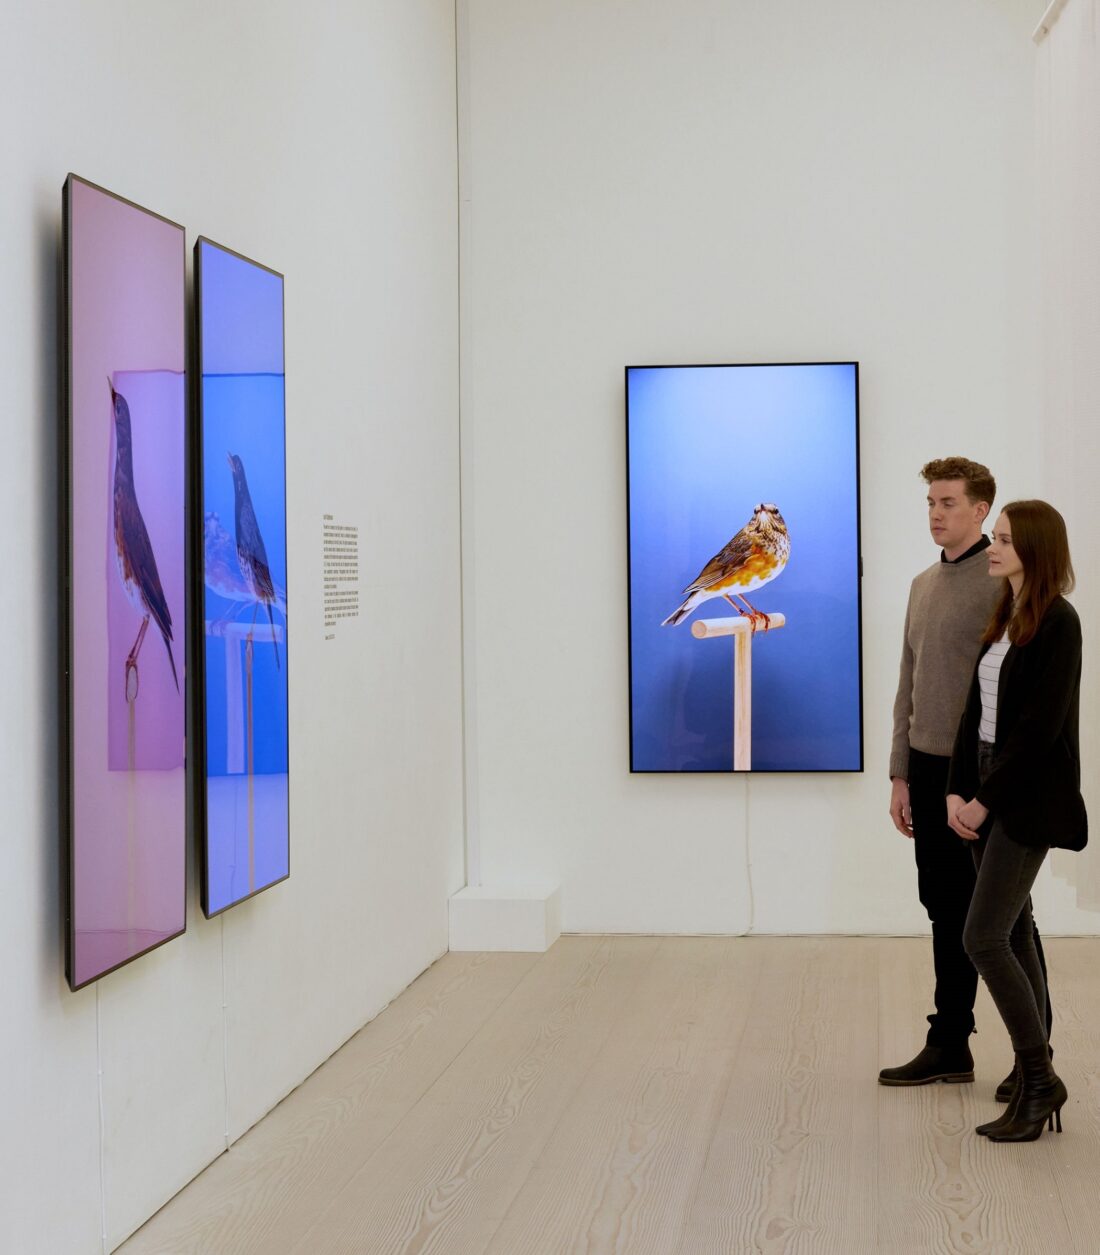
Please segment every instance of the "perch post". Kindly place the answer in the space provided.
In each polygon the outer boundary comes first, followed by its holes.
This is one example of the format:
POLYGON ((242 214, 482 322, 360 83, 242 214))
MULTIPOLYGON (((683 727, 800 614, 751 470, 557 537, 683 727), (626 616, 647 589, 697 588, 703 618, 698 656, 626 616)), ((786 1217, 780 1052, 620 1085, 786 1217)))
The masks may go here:
POLYGON ((248 888, 250 894, 255 888, 255 811, 254 788, 254 731, 253 708, 253 642, 251 634, 246 639, 245 649, 246 671, 247 739, 247 788, 248 810, 248 888))
POLYGON ((697 620, 692 625, 692 634, 697 640, 726 636, 734 636, 734 673, 733 764, 734 770, 751 770, 752 748, 751 714, 752 646, 754 635, 763 636, 784 626, 786 621, 783 613, 770 613, 768 630, 758 627, 755 634, 752 629, 752 621, 748 616, 697 620))
POLYGON ((212 620, 206 622, 206 636, 223 638, 225 646, 226 680, 227 768, 229 774, 246 774, 248 838, 248 889, 251 894, 255 887, 255 832, 253 690, 253 642, 274 643, 285 640, 285 632, 280 625, 255 625, 233 620, 212 620), (244 656, 244 676, 241 663, 242 645, 244 656))
POLYGON ((127 707, 127 893, 126 920, 127 944, 133 950, 133 931, 135 927, 136 905, 136 835, 135 795, 136 783, 136 702, 139 686, 137 660, 127 660, 125 670, 125 696, 127 707))

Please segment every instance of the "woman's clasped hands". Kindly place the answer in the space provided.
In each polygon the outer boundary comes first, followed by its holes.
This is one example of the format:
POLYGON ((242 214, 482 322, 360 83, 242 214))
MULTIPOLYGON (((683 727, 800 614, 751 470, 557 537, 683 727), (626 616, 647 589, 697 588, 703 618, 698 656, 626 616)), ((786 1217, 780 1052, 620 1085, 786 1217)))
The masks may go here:
POLYGON ((990 811, 975 798, 968 802, 958 795, 950 794, 946 798, 948 825, 962 838, 970 841, 979 839, 978 830, 988 817, 990 811))

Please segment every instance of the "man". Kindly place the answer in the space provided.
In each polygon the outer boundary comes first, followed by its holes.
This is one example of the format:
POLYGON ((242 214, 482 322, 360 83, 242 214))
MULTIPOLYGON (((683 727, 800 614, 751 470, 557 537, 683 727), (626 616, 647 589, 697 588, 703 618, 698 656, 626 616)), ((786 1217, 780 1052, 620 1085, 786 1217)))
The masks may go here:
MULTIPOLYGON (((945 797, 950 756, 984 631, 1001 592, 1001 582, 990 577, 982 526, 991 509, 997 486, 988 468, 962 457, 930 461, 920 472, 928 487, 929 528, 941 551, 939 561, 913 579, 907 609, 889 769, 892 782, 890 815, 898 831, 913 840, 920 900, 931 919, 935 981, 934 1002, 925 1047, 908 1063, 880 1071, 879 1082, 895 1086, 974 1081, 973 1060, 967 1041, 973 1030, 977 974, 963 948, 962 935, 976 878, 970 847, 947 826, 945 797)), ((998 1086, 997 1099, 1009 1101, 1013 1078, 1011 1074, 998 1086)), ((1045 975, 1045 963, 1037 929, 1036 944, 1045 975)), ((1045 1010, 1049 1037, 1050 1007, 1045 1010)))

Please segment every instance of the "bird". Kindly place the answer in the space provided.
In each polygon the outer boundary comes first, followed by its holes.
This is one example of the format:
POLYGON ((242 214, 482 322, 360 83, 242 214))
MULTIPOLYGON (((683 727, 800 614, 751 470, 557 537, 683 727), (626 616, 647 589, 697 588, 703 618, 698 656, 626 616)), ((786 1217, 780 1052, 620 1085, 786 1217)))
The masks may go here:
POLYGON ((770 625, 769 616, 754 608, 745 596, 778 577, 786 567, 790 554, 790 539, 786 524, 776 505, 772 503, 758 503, 748 523, 706 565, 694 581, 685 588, 686 599, 661 625, 676 626, 704 601, 721 596, 741 615, 750 617, 754 634, 759 620, 763 620, 765 631, 770 625), (748 610, 737 604, 732 597, 737 597, 748 610))
POLYGON ((204 516, 204 584, 210 590, 231 603, 242 603, 252 600, 252 595, 241 574, 235 543, 222 525, 218 512, 208 510, 204 516))
POLYGON ((137 637, 126 661, 127 674, 134 667, 151 618, 156 621, 166 648, 177 693, 179 684, 172 651, 172 618, 161 583, 153 549, 137 498, 134 483, 132 427, 128 402, 108 378, 112 401, 116 451, 113 485, 114 537, 119 576, 128 600, 143 617, 137 637))
MULTIPOLYGON (((235 542, 225 529, 216 511, 206 511, 204 518, 204 582, 207 588, 228 602, 233 603, 232 608, 222 619, 229 620, 243 604, 254 599, 241 573, 235 542)), ((285 617, 286 611, 286 593, 278 584, 274 584, 275 605, 285 617)))
POLYGON ((272 629, 272 639, 277 667, 280 666, 271 605, 276 602, 276 592, 264 544, 249 491, 243 463, 239 455, 229 452, 227 458, 233 476, 235 499, 235 528, 238 565, 249 595, 256 603, 253 616, 254 623, 256 610, 261 602, 266 608, 272 629))

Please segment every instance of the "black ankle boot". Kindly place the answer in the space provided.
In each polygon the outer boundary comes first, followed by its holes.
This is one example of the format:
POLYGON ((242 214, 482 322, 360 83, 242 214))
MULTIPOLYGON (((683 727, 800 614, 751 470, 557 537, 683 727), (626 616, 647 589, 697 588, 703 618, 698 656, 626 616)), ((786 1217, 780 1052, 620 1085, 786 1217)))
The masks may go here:
POLYGON ((1007 1103, 1011 1102, 1017 1083, 1017 1074, 1015 1068, 998 1084, 995 1093, 995 1101, 1001 1103, 1007 1103))
MULTIPOLYGON (((995 1092, 995 1101, 1003 1103, 1009 1103, 1013 1096, 1017 1080, 1016 1068, 1010 1072, 998 1086, 995 1092)), ((1048 1045, 1049 1058, 1053 1060, 1053 1048, 1048 1045)))
POLYGON ((941 1081, 948 1083, 965 1083, 974 1081, 974 1063, 969 1047, 965 1044, 950 1047, 927 1044, 914 1059, 899 1067, 882 1069, 879 1074, 879 1083, 888 1086, 915 1086, 941 1081))
POLYGON ((1017 1094, 1004 1120, 997 1122, 997 1128, 989 1131, 987 1135, 991 1141, 1015 1142, 1036 1140, 1043 1131, 1043 1126, 1049 1122, 1049 1127, 1061 1131, 1061 1110, 1068 1097, 1065 1086, 1053 1071, 1048 1048, 1044 1046, 1016 1053, 1016 1057, 1020 1078, 1017 1094))
POLYGON ((1007 1085, 1009 1088, 1008 1109, 997 1119, 977 1126, 975 1130, 979 1135, 988 1136, 1009 1125, 1014 1121, 1021 1089, 1019 1082, 1019 1068, 1014 1066, 1013 1070, 998 1089, 996 1096, 998 1101, 1003 1101, 1000 1097, 1002 1087, 1007 1085))

